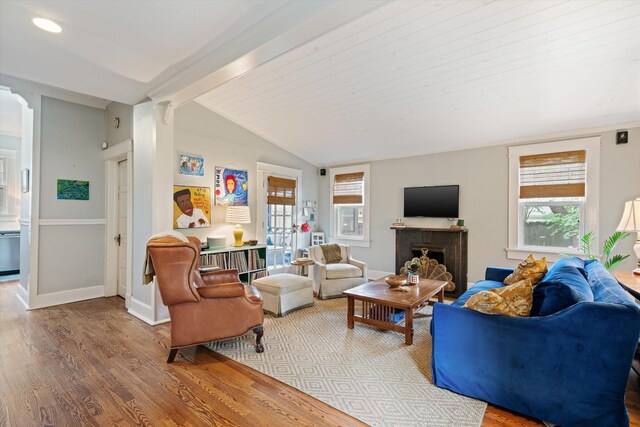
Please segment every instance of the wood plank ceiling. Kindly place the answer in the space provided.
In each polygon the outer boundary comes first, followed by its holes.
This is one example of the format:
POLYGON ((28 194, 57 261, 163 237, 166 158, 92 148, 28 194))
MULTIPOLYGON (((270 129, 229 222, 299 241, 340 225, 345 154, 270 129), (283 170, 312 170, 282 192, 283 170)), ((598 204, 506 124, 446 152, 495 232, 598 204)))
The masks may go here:
POLYGON ((315 164, 325 165, 404 156, 503 143, 531 136, 626 123, 640 119, 640 1, 556 1, 467 0, 459 1, 393 1, 200 96, 197 102, 315 164))

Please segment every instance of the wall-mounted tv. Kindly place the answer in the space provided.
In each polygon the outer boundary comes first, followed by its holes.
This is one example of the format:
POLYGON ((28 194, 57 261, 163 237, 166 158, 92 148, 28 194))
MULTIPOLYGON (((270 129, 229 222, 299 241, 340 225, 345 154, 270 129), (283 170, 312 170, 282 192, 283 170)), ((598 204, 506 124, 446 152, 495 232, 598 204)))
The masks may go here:
POLYGON ((459 214, 459 185, 447 185, 445 186, 412 187, 404 188, 404 217, 424 217, 447 218, 458 218, 459 214))

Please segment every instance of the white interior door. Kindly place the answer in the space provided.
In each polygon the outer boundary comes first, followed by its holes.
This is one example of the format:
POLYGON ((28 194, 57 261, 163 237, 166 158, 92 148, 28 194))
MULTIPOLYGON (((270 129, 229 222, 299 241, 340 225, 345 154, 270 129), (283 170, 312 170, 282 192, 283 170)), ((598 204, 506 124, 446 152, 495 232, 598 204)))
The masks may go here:
POLYGON ((127 247, 128 243, 127 228, 127 202, 128 198, 127 190, 128 186, 127 179, 127 161, 123 160, 118 163, 118 234, 119 238, 118 257, 118 281, 117 292, 119 296, 126 298, 127 258, 127 247))

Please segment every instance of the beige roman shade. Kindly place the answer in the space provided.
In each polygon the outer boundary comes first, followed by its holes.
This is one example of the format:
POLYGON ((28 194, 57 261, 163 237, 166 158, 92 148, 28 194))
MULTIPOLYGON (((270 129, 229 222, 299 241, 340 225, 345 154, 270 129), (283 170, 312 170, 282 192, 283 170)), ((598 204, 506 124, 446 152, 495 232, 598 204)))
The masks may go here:
POLYGON ((531 198, 560 197, 584 197, 586 180, 586 154, 585 150, 520 156, 519 174, 520 182, 520 191, 519 195, 520 199, 531 198))
POLYGON ((363 204, 364 184, 364 172, 357 172, 355 173, 341 174, 335 175, 333 186, 333 204, 363 204))
POLYGON ((296 181, 289 179, 270 176, 268 178, 267 204, 292 205, 296 205, 296 181))

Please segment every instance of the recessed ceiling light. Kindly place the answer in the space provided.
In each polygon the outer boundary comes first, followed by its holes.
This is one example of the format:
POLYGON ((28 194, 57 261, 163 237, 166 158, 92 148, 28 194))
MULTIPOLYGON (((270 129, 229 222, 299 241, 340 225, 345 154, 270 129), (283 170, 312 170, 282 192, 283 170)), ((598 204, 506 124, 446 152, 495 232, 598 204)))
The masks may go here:
POLYGON ((54 33, 58 33, 62 32, 62 28, 56 23, 48 19, 44 18, 33 18, 32 21, 36 26, 43 30, 54 33))

